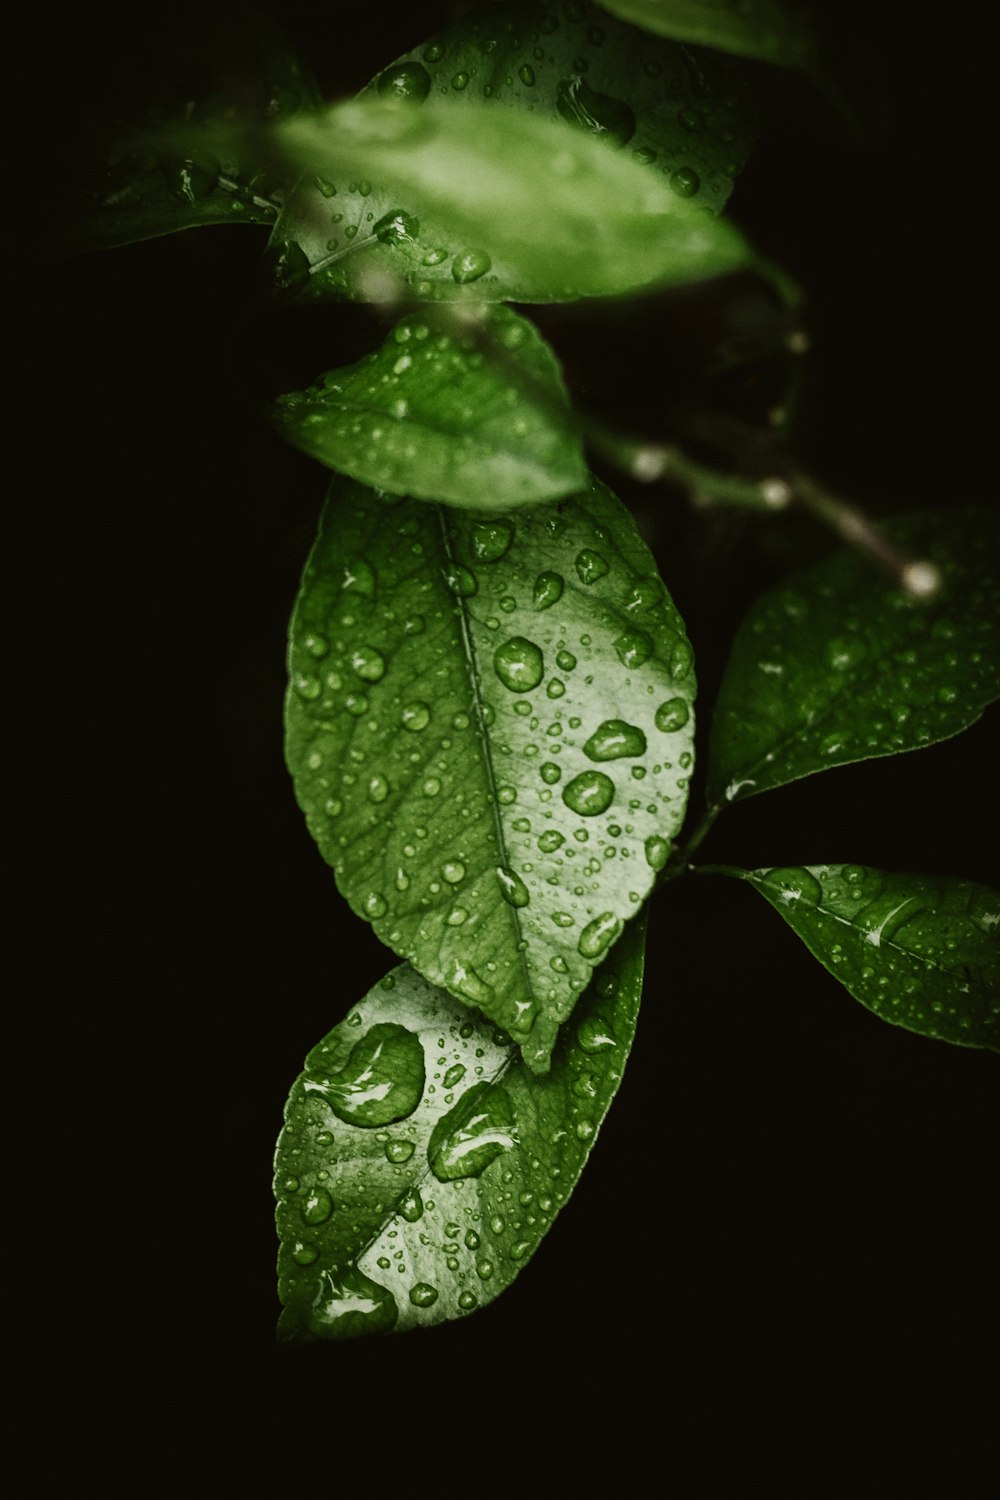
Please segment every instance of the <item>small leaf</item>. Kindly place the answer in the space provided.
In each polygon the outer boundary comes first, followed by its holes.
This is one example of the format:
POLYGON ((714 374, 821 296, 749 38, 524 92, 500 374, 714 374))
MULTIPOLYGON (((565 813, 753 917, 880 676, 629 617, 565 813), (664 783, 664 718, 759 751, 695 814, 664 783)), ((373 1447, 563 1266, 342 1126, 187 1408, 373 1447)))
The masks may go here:
POLYGON ((741 56, 792 68, 809 68, 814 62, 815 48, 813 35, 801 7, 792 0, 599 0, 606 10, 659 36, 715 48, 741 56))
MULTIPOLYGON (((197 95, 179 85, 173 103, 152 107, 144 115, 88 136, 74 146, 80 159, 73 167, 75 201, 68 248, 73 251, 115 247, 204 225, 236 223, 273 226, 292 182, 275 171, 271 152, 249 144, 249 128, 275 124, 318 107, 317 84, 286 47, 271 40, 266 49, 245 39, 256 71, 251 76, 226 70, 233 63, 231 38, 218 76, 199 81, 203 91, 197 95), (243 123, 237 146, 231 122, 237 114, 243 123)), ((65 201, 59 203, 61 234, 67 217, 65 201)))
POLYGON ((509 1038, 405 965, 393 970, 311 1053, 290 1094, 275 1159, 281 1314, 278 1337, 295 1343, 398 1331, 459 1318, 497 1298, 527 1263, 576 1184, 619 1083, 632 1041, 641 991, 645 922, 639 919, 602 967, 581 1003, 573 1034, 562 1037, 545 1080, 530 1075, 509 1038), (343 1101, 374 1097, 402 1086, 408 1111, 382 1123, 351 1117, 343 1101))
POLYGON ((353 909, 373 922, 378 937, 426 977, 489 1015, 521 1044, 530 1066, 544 1072, 558 1029, 603 957, 650 891, 682 821, 692 760, 694 683, 691 647, 628 511, 600 482, 558 505, 483 517, 415 501, 391 504, 351 481, 337 481, 306 569, 291 628, 286 754, 308 825, 353 909))
POLYGON ((1000 894, 978 884, 953 878, 888 873, 858 865, 822 865, 809 867, 761 869, 740 874, 774 906, 822 964, 865 1006, 883 1019, 913 1031, 961 1045, 1000 1050, 1000 894))
POLYGON ((844 549, 786 581, 755 604, 737 633, 719 694, 710 745, 709 800, 715 805, 752 795, 837 765, 918 748, 952 736, 972 724, 1000 692, 1000 529, 989 511, 971 508, 923 515, 893 522, 885 532, 913 553, 934 559, 944 579, 942 588, 933 600, 912 600, 887 584, 853 551, 844 549))
MULTIPOLYGON (((334 169, 327 153, 335 146, 318 131, 293 137, 336 193, 326 199, 309 175, 300 183, 276 226, 272 248, 295 246, 301 258, 300 274, 284 289, 301 300, 334 296, 378 300, 380 288, 396 284, 422 300, 460 297, 545 301, 625 290, 654 281, 688 280, 731 268, 741 257, 733 234, 717 237, 697 209, 721 210, 758 131, 737 64, 644 36, 587 3, 567 7, 510 4, 479 7, 385 69, 359 96, 362 101, 408 100, 413 114, 443 117, 434 139, 393 149, 356 138, 334 169), (419 235, 394 241, 375 238, 372 227, 395 213, 419 220, 419 235), (608 145, 607 161, 583 148, 597 143, 608 145), (687 241, 696 228, 707 236, 702 250, 687 241), (658 229, 648 222, 650 212, 662 214, 658 229), (544 128, 570 125, 561 136, 544 128)), ((364 119, 349 112, 331 116, 331 124, 364 119)))
POLYGON ((401 320, 380 349, 349 368, 329 372, 311 390, 279 398, 271 419, 286 438, 330 467, 386 490, 483 510, 507 508, 564 495, 586 484, 581 444, 572 428, 568 401, 555 357, 532 324, 508 308, 477 309, 475 324, 456 321, 450 331, 436 331, 421 314, 401 320))

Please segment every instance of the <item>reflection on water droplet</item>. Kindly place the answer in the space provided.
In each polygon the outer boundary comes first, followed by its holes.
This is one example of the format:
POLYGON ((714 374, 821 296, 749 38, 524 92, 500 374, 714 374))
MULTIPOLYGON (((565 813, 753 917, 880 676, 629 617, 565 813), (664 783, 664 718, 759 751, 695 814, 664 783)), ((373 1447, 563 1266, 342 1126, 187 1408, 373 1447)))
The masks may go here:
POLYGON ((375 803, 380 803, 386 800, 389 794, 390 788, 389 784, 385 777, 377 773, 369 779, 367 790, 369 800, 375 803))
POLYGON ((442 875, 445 881, 451 884, 458 884, 464 879, 466 872, 466 867, 461 861, 455 860, 453 861, 447 861, 442 867, 442 875))
POLYGON ((346 559, 341 576, 341 586, 344 592, 350 591, 363 596, 373 596, 375 591, 375 573, 370 563, 364 557, 357 556, 346 559))
POLYGON ((454 564, 445 571, 445 580, 447 585, 453 593, 460 597, 471 597, 477 593, 478 585, 474 575, 466 568, 458 564, 454 564))
POLYGON ((450 1111, 439 1120, 432 1133, 428 1146, 428 1161, 434 1175, 443 1182, 478 1176, 493 1162, 517 1144, 512 1103, 504 1088, 485 1082, 474 1085, 450 1111))
POLYGON ((676 697, 661 704, 656 711, 655 718, 656 727, 662 732, 667 733, 675 732, 684 727, 689 721, 690 713, 688 703, 680 697, 676 697))
POLYGON ((333 1211, 333 1201, 329 1192, 320 1186, 311 1190, 301 1206, 301 1216, 308 1225, 318 1225, 325 1222, 331 1215, 333 1211))
POLYGON ((477 280, 490 270, 492 264, 490 256, 484 251, 476 249, 472 249, 455 256, 452 263, 452 276, 457 283, 467 283, 477 280))
POLYGON ((545 853, 552 853, 559 849, 565 841, 564 836, 560 833, 554 830, 547 830, 538 838, 538 846, 541 851, 545 853))
POLYGON ((607 574, 609 570, 609 566, 605 558, 599 553, 591 549, 582 549, 578 554, 575 560, 575 567, 581 582, 588 585, 607 574))
POLYGON ((668 860, 671 846, 669 841, 659 836, 652 836, 646 839, 644 847, 647 862, 653 870, 658 871, 664 868, 668 860))
POLYGON ((501 888, 501 893, 505 901, 514 908, 525 908, 530 902, 530 895, 523 881, 511 869, 504 867, 497 867, 496 872, 501 888))
POLYGON ((435 1287, 426 1282, 418 1282, 413 1285, 409 1292, 409 1299, 413 1305, 422 1308, 431 1306, 438 1298, 439 1293, 435 1287))
POLYGON ((820 904, 822 897, 822 891, 819 883, 809 871, 802 867, 778 867, 767 872, 766 880, 769 887, 780 886, 778 898, 781 903, 787 905, 798 904, 801 900, 807 904, 820 904))
POLYGON ((470 1311, 478 1306, 478 1299, 472 1292, 465 1290, 459 1294, 458 1300, 458 1306, 464 1311, 470 1311))
POLYGON ((540 771, 541 778, 546 784, 551 785, 559 781, 561 774, 561 769, 558 764, 551 762, 546 762, 541 766, 540 771))
POLYGON ((335 1276, 327 1270, 320 1273, 315 1297, 306 1319, 310 1331, 319 1338, 336 1339, 386 1333, 394 1326, 398 1316, 398 1307, 391 1293, 367 1277, 358 1268, 352 1268, 335 1276))
POLYGON ((513 524, 504 520, 494 520, 474 523, 471 530, 471 544, 474 557, 479 561, 488 562, 497 560, 505 554, 511 545, 515 529, 513 524))
POLYGON ((564 589, 564 579, 558 572, 550 571, 544 571, 536 577, 533 589, 533 602, 536 610, 544 610, 556 603, 562 596, 564 589))
POLYGON ((602 762, 627 757, 643 756, 647 749, 646 737, 642 730, 620 719, 610 719, 603 722, 583 746, 583 752, 591 761, 602 762))
POLYGON ((593 961, 602 956, 623 930, 623 922, 611 912, 604 912, 585 926, 581 932, 577 946, 581 956, 593 961))
POLYGON ((442 1082, 445 1089, 449 1090, 455 1087, 465 1075, 466 1069, 464 1065, 460 1063, 456 1063, 449 1068, 444 1075, 442 1082))
POLYGON ((414 1142, 407 1140, 389 1141, 384 1147, 385 1156, 390 1163, 397 1164, 403 1164, 411 1158, 415 1149, 414 1142))
POLYGON ((582 816, 593 816, 603 812, 613 803, 615 790, 614 784, 605 773, 593 771, 586 771, 573 778, 563 789, 562 796, 564 803, 573 811, 582 816))
POLYGON ((422 1216, 424 1211, 424 1205, 422 1197, 418 1189, 413 1188, 404 1196, 399 1205, 399 1214, 408 1222, 418 1222, 422 1216))
POLYGON ((418 732, 424 729, 430 721, 430 707, 424 702, 417 700, 405 706, 401 712, 401 721, 404 727, 412 732, 418 732))
POLYGON ((694 169, 688 166, 683 166, 670 175, 670 185, 679 196, 686 198, 696 195, 700 187, 700 177, 694 169))
POLYGON ((409 61, 393 65, 383 71, 379 78, 377 87, 380 97, 396 101, 405 101, 411 103, 420 103, 426 98, 431 86, 431 80, 427 69, 417 62, 409 61))
POLYGON ((506 687, 515 692, 527 692, 538 686, 544 674, 544 661, 542 653, 536 644, 524 637, 514 636, 498 648, 494 655, 494 665, 497 676, 506 687))
POLYGON ((370 892, 365 898, 363 904, 364 910, 367 916, 373 919, 383 916, 387 910, 387 903, 383 895, 378 892, 370 892))
POLYGON ((577 1031, 577 1041, 582 1051, 590 1055, 614 1049, 617 1045, 617 1040, 611 1028, 602 1018, 595 1016, 588 1016, 580 1024, 577 1031))
POLYGON ((617 146, 624 146, 635 135, 636 123, 634 113, 624 102, 590 88, 580 76, 558 82, 556 92, 557 109, 564 120, 591 133, 606 137, 617 146))
POLYGON ((396 244, 415 241, 418 237, 420 226, 417 218, 400 210, 393 210, 383 216, 371 226, 371 232, 381 243, 396 244))
POLYGON ((319 1251, 316 1246, 308 1242, 296 1241, 293 1246, 291 1253, 291 1257, 298 1266, 307 1266, 314 1263, 319 1258, 319 1251))
POLYGON ((413 1112, 422 1097, 425 1080, 423 1049, 417 1036, 406 1028, 392 1022, 373 1025, 354 1045, 343 1067, 334 1074, 304 1080, 306 1093, 322 1098, 336 1116, 350 1124, 366 1128, 379 1127, 405 1118, 413 1112))

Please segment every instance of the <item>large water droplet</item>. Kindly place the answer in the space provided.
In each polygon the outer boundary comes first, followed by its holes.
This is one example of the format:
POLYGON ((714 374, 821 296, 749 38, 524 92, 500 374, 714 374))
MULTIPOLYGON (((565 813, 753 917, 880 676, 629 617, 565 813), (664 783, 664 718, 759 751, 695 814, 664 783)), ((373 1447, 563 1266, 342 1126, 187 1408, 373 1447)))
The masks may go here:
POLYGON ((494 656, 494 665, 497 676, 506 687, 515 692, 527 692, 538 686, 544 674, 544 659, 541 651, 535 643, 523 637, 514 636, 498 648, 494 656))
POLYGON ((317 1225, 325 1222, 331 1215, 333 1211, 333 1201, 329 1192, 320 1186, 311 1190, 301 1206, 301 1214, 304 1221, 310 1225, 317 1225))
POLYGON ((406 101, 412 103, 420 103, 426 98, 431 86, 431 79, 427 70, 419 63, 411 61, 395 64, 384 70, 379 78, 377 87, 380 97, 396 101, 406 101))
POLYGON ((504 1088, 482 1082, 473 1086, 451 1110, 439 1120, 431 1135, 428 1147, 428 1162, 435 1176, 443 1182, 478 1176, 494 1161, 517 1145, 512 1104, 504 1088))
POLYGON ((659 871, 664 868, 668 860, 671 846, 669 841, 661 837, 655 835, 646 839, 644 847, 647 863, 655 871, 659 871))
POLYGON ((578 942, 578 950, 582 956, 592 961, 601 957, 620 934, 623 928, 623 922, 610 911, 601 914, 586 925, 581 932, 578 942))
POLYGON ((400 210, 393 210, 383 216, 372 225, 371 233, 383 243, 396 244, 415 241, 418 237, 420 226, 418 219, 400 210))
POLYGON ((683 166, 672 173, 670 177, 670 185, 679 196, 686 198, 695 196, 700 188, 700 178, 697 172, 689 166, 683 166))
POLYGON ((629 669, 637 668, 646 662, 653 653, 654 646, 651 637, 643 631, 627 631, 615 640, 614 648, 621 662, 629 669))
POLYGON ((425 1074, 423 1049, 417 1036, 406 1028, 394 1023, 375 1024, 354 1046, 345 1064, 338 1072, 323 1079, 305 1079, 305 1092, 321 1097, 338 1117, 348 1123, 367 1128, 380 1127, 409 1116, 418 1105, 424 1090, 425 1074))
POLYGON ((400 1202, 399 1207, 399 1214, 408 1222, 417 1222, 422 1217, 424 1210, 424 1203, 419 1189, 413 1188, 407 1192, 400 1202))
POLYGON ((393 1327, 398 1317, 398 1307, 390 1291, 366 1277, 357 1267, 334 1275, 327 1270, 320 1274, 315 1297, 307 1317, 308 1328, 319 1338, 336 1339, 385 1333, 393 1327))
POLYGON ((459 597, 465 598, 474 596, 479 588, 475 576, 470 570, 459 564, 451 564, 445 572, 445 582, 452 592, 459 597))
POLYGON ((822 891, 819 883, 809 871, 802 867, 779 867, 768 871, 766 878, 769 886, 777 886, 781 888, 778 899, 781 903, 789 905, 797 904, 801 901, 807 904, 820 904, 822 897, 822 891))
POLYGON ((497 560, 505 554, 511 545, 515 529, 512 523, 502 520, 474 523, 471 532, 471 544, 474 557, 479 561, 488 562, 497 560))
POLYGON ((646 752, 647 744, 644 731, 620 719, 610 719, 604 721, 582 747, 585 755, 594 762, 602 762, 627 757, 641 756, 646 752))
POLYGON ((544 571, 537 576, 533 589, 533 602, 536 610, 544 610, 556 603, 562 596, 564 589, 564 579, 558 572, 550 571, 544 571))
POLYGON ((497 867, 496 872, 501 888, 501 893, 505 901, 514 908, 525 908, 530 902, 530 896, 527 888, 522 880, 511 869, 504 867, 497 867))
POLYGON ((424 729, 430 721, 431 714, 429 706, 423 701, 416 700, 403 708, 401 712, 401 721, 404 727, 412 732, 418 732, 424 729))
POLYGON ((428 1307, 437 1301, 439 1293, 435 1287, 425 1282, 418 1282, 413 1285, 409 1292, 410 1302, 415 1306, 422 1308, 428 1307))
POLYGON ((662 732, 667 733, 675 732, 684 727, 689 721, 690 711, 688 703, 682 698, 676 697, 661 704, 656 711, 655 716, 656 727, 662 732))
POLYGON ((414 1141, 408 1140, 397 1140, 386 1143, 384 1153, 389 1162, 396 1165, 403 1164, 411 1158, 415 1149, 414 1141))
POLYGON ((557 108, 561 116, 570 123, 595 134, 605 136, 617 146, 624 146, 635 134, 636 124, 634 113, 624 102, 590 88, 580 76, 557 83, 557 108))
POLYGON ((588 1016, 580 1024, 577 1031, 577 1041, 582 1051, 590 1055, 612 1050, 617 1046, 617 1040, 608 1024, 599 1016, 588 1016))
POLYGON ((490 270, 492 264, 490 256, 484 250, 472 249, 455 256, 452 263, 452 276, 457 283, 467 283, 477 280, 490 270))
POLYGON ((614 783, 605 773, 593 771, 586 771, 573 778, 564 788, 562 794, 563 800, 570 809, 582 816, 593 816, 604 812, 612 803, 615 792, 614 783))
POLYGON ((599 553, 591 549, 581 549, 575 560, 575 567, 581 582, 588 585, 607 574, 609 570, 609 565, 604 557, 599 553))
POLYGON ((375 682, 380 680, 384 675, 386 668, 385 658, 373 647, 366 645, 358 648, 352 653, 350 660, 352 668, 359 677, 368 682, 375 682))
POLYGON ((341 576, 341 587, 346 592, 350 591, 365 596, 372 596, 375 592, 375 573, 370 563, 363 557, 357 556, 346 559, 341 576))

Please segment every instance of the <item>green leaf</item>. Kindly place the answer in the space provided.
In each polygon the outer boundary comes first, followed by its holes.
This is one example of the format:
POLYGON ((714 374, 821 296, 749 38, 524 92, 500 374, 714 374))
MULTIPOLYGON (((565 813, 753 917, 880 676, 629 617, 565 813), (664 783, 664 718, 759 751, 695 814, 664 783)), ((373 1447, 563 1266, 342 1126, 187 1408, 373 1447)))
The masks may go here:
POLYGON ((275 1159, 281 1314, 279 1339, 300 1342, 400 1331, 459 1318, 497 1298, 527 1263, 576 1184, 618 1085, 634 1034, 642 982, 645 921, 639 919, 606 961, 581 1002, 573 1035, 561 1037, 549 1076, 539 1080, 525 1068, 514 1045, 493 1026, 403 965, 390 973, 311 1053, 290 1094, 275 1159))
POLYGON ((741 56, 792 68, 810 68, 815 60, 815 45, 811 29, 801 7, 790 0, 599 0, 604 9, 659 36, 715 48, 741 56))
POLYGON ((378 351, 349 368, 332 371, 310 390, 281 397, 271 418, 282 435, 326 465, 386 490, 482 510, 506 508, 566 495, 587 482, 581 443, 572 426, 567 398, 555 356, 531 323, 510 309, 479 305, 451 318, 443 330, 418 313, 401 321, 378 351))
POLYGON ((961 879, 889 873, 856 864, 736 871, 773 905, 816 957, 859 1001, 883 1019, 921 1034, 962 1045, 1000 1050, 1000 894, 986 887, 961 879))
POLYGON ((932 600, 914 600, 888 585, 858 554, 846 548, 793 577, 757 601, 737 633, 719 694, 710 744, 709 802, 716 805, 759 793, 832 766, 918 748, 952 736, 972 724, 1000 693, 1000 534, 996 518, 984 509, 968 509, 909 517, 886 526, 887 534, 915 554, 931 558, 940 568, 944 585, 932 600))
POLYGON ((472 295, 487 300, 550 301, 694 279, 734 267, 742 258, 739 240, 697 209, 721 210, 757 133, 738 66, 643 36, 592 6, 486 5, 445 29, 383 71, 359 96, 364 103, 405 99, 416 105, 413 139, 377 140, 380 116, 341 110, 330 115, 328 128, 290 132, 287 143, 309 161, 310 174, 288 202, 271 240, 283 288, 299 299, 338 297, 379 300, 379 288, 395 284, 422 300, 472 295), (419 220, 419 235, 380 242, 372 227, 398 213, 419 220))
MULTIPOLYGON (((272 45, 259 59, 257 75, 231 74, 206 80, 198 97, 179 89, 171 104, 150 106, 145 114, 93 133, 76 148, 80 159, 73 168, 75 202, 71 205, 68 249, 73 251, 110 248, 205 225, 241 223, 273 226, 294 178, 275 173, 272 152, 251 144, 250 127, 280 122, 317 107, 319 100, 315 82, 285 47, 272 45), (231 125, 237 114, 242 123, 238 138, 231 125)), ((59 200, 59 234, 63 234, 67 217, 65 201, 59 200)))
POLYGON ((694 683, 691 647, 626 507, 600 483, 557 505, 487 517, 413 501, 391 504, 348 480, 333 487, 292 619, 286 753, 308 826, 354 910, 372 921, 378 937, 428 979, 482 1010, 512 1035, 535 1071, 544 1071, 558 1030, 601 959, 650 891, 683 819, 692 756, 694 683))

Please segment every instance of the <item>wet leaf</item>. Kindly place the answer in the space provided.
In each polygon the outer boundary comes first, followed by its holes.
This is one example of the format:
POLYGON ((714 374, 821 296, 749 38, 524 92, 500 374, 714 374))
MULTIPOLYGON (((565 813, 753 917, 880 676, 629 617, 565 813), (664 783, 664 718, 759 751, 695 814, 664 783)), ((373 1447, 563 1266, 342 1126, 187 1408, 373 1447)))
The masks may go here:
POLYGON ((682 624, 624 505, 595 479, 588 490, 558 504, 487 517, 410 500, 391 504, 351 481, 335 481, 292 619, 286 748, 300 806, 343 894, 385 943, 426 977, 480 1009, 515 1038, 533 1069, 544 1072, 557 1032, 599 963, 649 893, 682 821, 692 760, 694 675, 682 624))
POLYGON ((379 350, 350 368, 329 372, 312 389, 280 398, 271 414, 275 427, 292 442, 328 466, 389 491, 484 510, 507 508, 569 494, 587 482, 581 444, 571 424, 568 400, 555 357, 532 324, 508 308, 484 308, 440 315, 449 319, 443 328, 420 313, 400 321, 379 350))
POLYGON ((886 532, 916 555, 934 560, 943 575, 943 587, 932 600, 914 600, 888 585, 862 558, 846 548, 786 581, 753 606, 737 633, 718 699, 710 746, 709 801, 718 804, 752 795, 833 766, 918 748, 954 735, 969 726, 1000 693, 1000 527, 991 512, 970 508, 913 517, 891 523, 886 532))
POLYGON ((279 1293, 283 1306, 278 1338, 294 1342, 346 1338, 431 1325, 464 1316, 498 1296, 526 1265, 577 1182, 618 1085, 634 1034, 642 982, 645 923, 640 918, 604 963, 578 1006, 578 1019, 558 1043, 548 1076, 540 1080, 526 1069, 515 1046, 490 1023, 417 975, 408 964, 391 971, 311 1053, 290 1094, 276 1154, 279 1293), (409 1112, 380 1128, 344 1117, 343 1099, 367 1070, 362 1087, 372 1094, 391 1086, 398 1070, 410 1104, 414 1072, 421 1072, 423 1088, 409 1112))
POLYGON ((604 9, 659 36, 719 49, 740 56, 793 68, 808 68, 813 64, 815 55, 814 38, 802 6, 791 0, 599 0, 604 9))
POLYGON ((741 255, 734 235, 716 231, 700 209, 721 210, 759 128, 737 64, 644 36, 591 5, 488 5, 477 9, 384 69, 359 96, 361 102, 404 100, 435 123, 421 140, 366 143, 362 115, 331 114, 329 126, 343 133, 353 120, 350 142, 313 131, 291 133, 293 148, 307 153, 311 169, 287 205, 275 230, 271 252, 294 262, 298 274, 281 277, 284 291, 296 298, 345 297, 378 301, 379 289, 394 284, 422 300, 468 296, 492 300, 548 301, 712 275, 737 263, 741 255), (371 231, 385 216, 402 213, 419 220, 419 234, 407 240, 381 241, 371 231), (609 148, 603 157, 588 149, 597 142, 609 148), (335 143, 339 168, 330 163, 335 143))
POLYGON ((858 1000, 881 1018, 921 1034, 962 1045, 1000 1051, 1000 894, 974 882, 952 878, 889 873, 858 865, 821 865, 809 867, 764 869, 741 873, 777 910, 819 960, 858 1000))
MULTIPOLYGON (((253 141, 252 127, 279 123, 319 106, 316 82, 286 47, 272 38, 244 44, 250 53, 253 74, 235 70, 232 41, 219 42, 220 54, 215 73, 184 81, 169 80, 176 90, 139 113, 89 132, 83 127, 80 141, 72 144, 79 158, 72 169, 76 196, 66 248, 73 251, 109 248, 205 225, 235 223, 273 226, 295 175, 277 171, 273 151, 253 141), (242 122, 238 138, 231 125, 236 117, 242 122)), ((66 204, 60 203, 59 233, 65 233, 66 204)))

